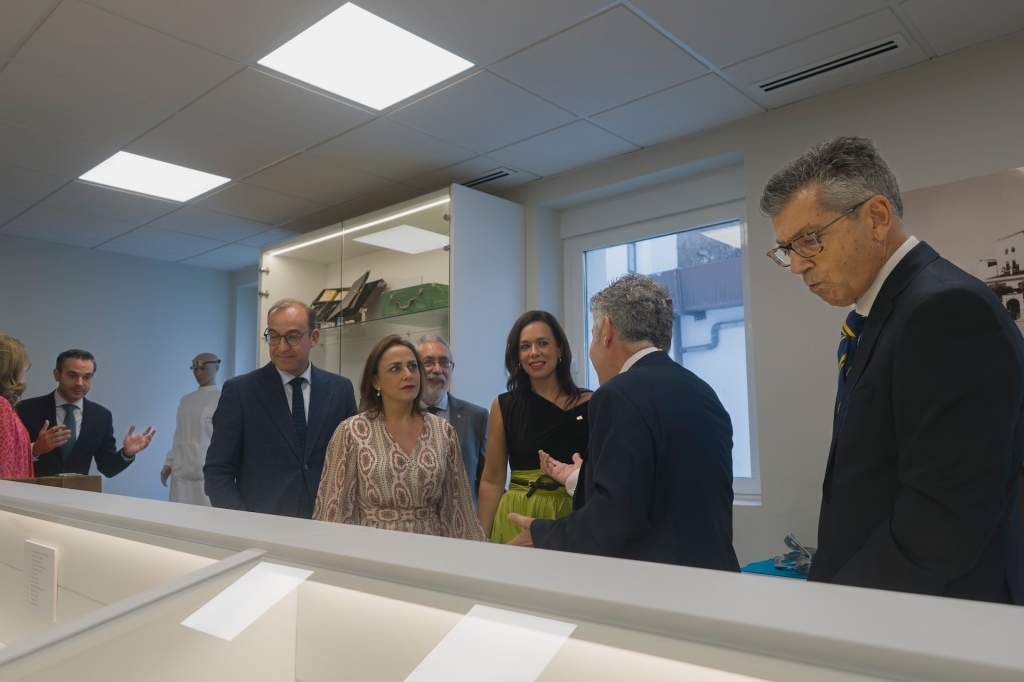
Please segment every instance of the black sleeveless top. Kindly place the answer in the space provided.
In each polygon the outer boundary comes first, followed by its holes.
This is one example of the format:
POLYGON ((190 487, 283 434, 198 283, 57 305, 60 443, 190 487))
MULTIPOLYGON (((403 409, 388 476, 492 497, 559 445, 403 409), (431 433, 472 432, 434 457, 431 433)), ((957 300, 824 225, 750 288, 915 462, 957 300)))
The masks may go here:
POLYGON ((511 396, 508 392, 498 396, 498 401, 505 428, 509 465, 512 470, 535 470, 540 468, 538 450, 543 450, 557 460, 564 463, 571 463, 573 454, 578 453, 585 458, 589 438, 588 402, 579 403, 566 412, 558 406, 530 390, 526 395, 527 420, 523 436, 517 439, 510 438, 510 422, 509 409, 511 396))

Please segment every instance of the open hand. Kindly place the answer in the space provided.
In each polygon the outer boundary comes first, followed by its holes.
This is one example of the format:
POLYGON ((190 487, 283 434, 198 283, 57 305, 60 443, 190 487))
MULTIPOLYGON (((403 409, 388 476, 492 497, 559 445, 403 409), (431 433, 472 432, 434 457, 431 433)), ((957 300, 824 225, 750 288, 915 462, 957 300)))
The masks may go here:
POLYGON ((573 464, 565 464, 553 458, 542 450, 539 450, 540 468, 545 474, 564 486, 571 474, 582 466, 582 459, 578 452, 573 454, 573 464))
POLYGON ((530 526, 535 519, 514 513, 508 514, 508 520, 523 528, 521 532, 507 544, 516 546, 533 547, 532 536, 530 530, 530 526))
POLYGON ((131 458, 148 446, 156 432, 151 427, 147 427, 144 432, 137 434, 133 433, 136 425, 132 424, 123 442, 123 451, 125 456, 131 458))
POLYGON ((62 446, 67 442, 70 437, 70 429, 62 424, 55 425, 51 428, 48 421, 45 421, 35 442, 32 449, 32 456, 38 456, 44 454, 62 446))

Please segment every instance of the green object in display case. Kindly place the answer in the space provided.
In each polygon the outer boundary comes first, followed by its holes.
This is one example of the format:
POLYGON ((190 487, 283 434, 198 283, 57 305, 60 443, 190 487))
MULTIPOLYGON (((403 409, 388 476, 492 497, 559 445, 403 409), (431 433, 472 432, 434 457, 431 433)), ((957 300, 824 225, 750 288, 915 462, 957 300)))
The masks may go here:
POLYGON ((381 298, 381 314, 383 318, 391 317, 440 308, 445 308, 449 306, 449 286, 445 284, 429 283, 387 292, 381 298))

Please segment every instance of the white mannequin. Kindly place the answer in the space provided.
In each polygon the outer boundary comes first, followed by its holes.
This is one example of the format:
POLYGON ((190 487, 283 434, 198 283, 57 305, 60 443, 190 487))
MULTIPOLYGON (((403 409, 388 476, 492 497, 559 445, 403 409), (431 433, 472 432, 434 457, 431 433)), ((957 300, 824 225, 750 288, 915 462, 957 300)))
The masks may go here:
POLYGON ((218 404, 221 391, 215 380, 220 361, 215 354, 203 353, 195 357, 192 366, 193 375, 199 386, 198 390, 183 397, 177 411, 176 428, 171 449, 160 474, 162 484, 167 486, 167 478, 171 478, 169 499, 173 502, 210 506, 210 502, 204 491, 203 467, 213 430, 212 418, 218 404))

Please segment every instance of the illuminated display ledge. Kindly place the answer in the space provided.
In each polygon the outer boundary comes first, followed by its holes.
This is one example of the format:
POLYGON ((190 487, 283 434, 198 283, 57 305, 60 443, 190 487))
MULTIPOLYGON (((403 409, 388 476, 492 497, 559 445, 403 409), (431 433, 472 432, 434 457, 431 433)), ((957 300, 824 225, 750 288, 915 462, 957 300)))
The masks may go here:
MULTIPOLYGON (((385 603, 464 615, 475 603, 577 624, 570 641, 631 653, 625 676, 565 673, 564 679, 656 679, 640 671, 637 660, 672 660, 712 669, 687 679, 739 680, 741 675, 768 680, 1024 680, 1024 659, 1018 639, 1024 630, 1024 608, 825 585, 484 544, 13 483, 0 481, 0 510, 224 561, 196 572, 221 570, 225 581, 259 560, 312 569, 318 585, 339 585, 346 594, 371 595, 376 613, 385 603)), ((307 682, 318 678, 312 662, 297 663, 293 643, 294 678, 307 682)), ((328 615, 348 620, 356 637, 360 620, 346 601, 348 613, 328 615)), ((329 599, 308 592, 307 602, 325 609, 329 599)), ((410 629, 399 608, 392 623, 410 629)), ((17 647, 32 647, 29 639, 0 652, 0 658, 17 647)), ((329 667, 331 638, 321 639, 329 667)), ((507 643, 508 656, 520 656, 515 642, 507 643)), ((166 661, 175 660, 174 644, 167 643, 166 661)), ((548 667, 540 680, 557 679, 548 667)), ((344 660, 337 660, 335 674, 346 669, 344 660)))

